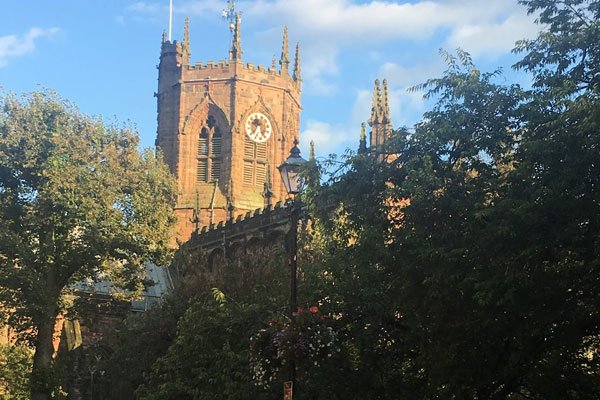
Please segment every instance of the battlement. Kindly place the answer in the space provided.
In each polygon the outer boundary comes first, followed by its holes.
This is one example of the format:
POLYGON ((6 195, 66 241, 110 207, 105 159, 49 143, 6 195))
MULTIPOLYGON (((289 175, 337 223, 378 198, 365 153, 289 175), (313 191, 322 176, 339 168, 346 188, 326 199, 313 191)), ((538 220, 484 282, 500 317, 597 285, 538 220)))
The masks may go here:
POLYGON ((227 68, 228 69, 230 65, 229 62, 225 61, 226 60, 221 60, 216 63, 214 61, 210 60, 205 63, 200 62, 196 62, 194 65, 191 65, 187 66, 188 70, 195 70, 216 69, 220 69, 222 70, 227 68))
POLYGON ((215 225, 204 227, 199 231, 194 232, 189 241, 183 245, 190 250, 197 250, 202 249, 208 251, 215 248, 219 248, 229 243, 234 242, 245 241, 250 237, 260 236, 261 233, 284 227, 289 224, 290 210, 290 204, 279 202, 274 206, 270 206, 266 208, 250 211, 243 215, 239 215, 234 219, 230 219, 225 222, 222 221, 215 225))
MULTIPOLYGON (((201 62, 197 62, 193 65, 186 66, 188 70, 213 70, 217 69, 224 70, 228 70, 232 66, 228 61, 222 60, 215 62, 210 60, 205 63, 201 62)), ((261 65, 256 65, 252 63, 240 64, 243 69, 254 72, 258 72, 267 73, 280 76, 281 72, 274 67, 267 68, 261 65)))
POLYGON ((273 67, 265 68, 264 66, 260 65, 255 65, 252 63, 246 63, 244 67, 248 70, 256 72, 268 73, 270 74, 281 75, 281 71, 277 71, 277 69, 273 67))
POLYGON ((284 88, 293 88, 300 91, 300 87, 288 73, 284 73, 272 66, 268 68, 262 65, 257 65, 252 63, 230 62, 223 60, 216 62, 210 60, 206 62, 198 62, 183 67, 183 81, 190 81, 216 79, 238 79, 257 82, 264 84, 270 84, 284 88))

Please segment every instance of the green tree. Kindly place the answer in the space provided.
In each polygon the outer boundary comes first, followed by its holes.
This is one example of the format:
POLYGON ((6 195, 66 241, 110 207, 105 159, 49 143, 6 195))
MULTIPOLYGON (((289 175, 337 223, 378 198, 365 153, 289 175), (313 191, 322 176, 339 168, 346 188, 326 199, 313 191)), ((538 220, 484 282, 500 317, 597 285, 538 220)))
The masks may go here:
POLYGON ((289 273, 281 235, 271 232, 268 241, 251 241, 246 248, 235 246, 228 248, 228 257, 211 257, 213 270, 209 270, 206 254, 192 243, 183 245, 176 254, 172 267, 176 289, 170 293, 160 307, 139 316, 132 316, 116 336, 103 341, 88 356, 94 363, 97 378, 94 382, 94 398, 115 400, 136 398, 145 399, 248 399, 271 398, 280 393, 283 380, 287 378, 287 371, 272 388, 266 389, 255 384, 251 364, 251 337, 271 320, 282 318, 287 308, 289 273))
POLYGON ((186 300, 187 309, 178 322, 176 335, 167 351, 158 358, 145 378, 145 382, 136 390, 136 398, 147 400, 162 399, 269 399, 281 393, 283 378, 270 388, 265 389, 256 385, 253 379, 253 371, 250 364, 250 340, 253 334, 267 324, 269 320, 281 318, 282 313, 287 309, 289 273, 285 254, 281 241, 277 241, 250 246, 247 255, 245 251, 234 252, 231 259, 222 259, 211 274, 208 269, 201 254, 194 251, 191 256, 183 265, 186 274, 182 291, 193 289, 193 295, 186 300))
POLYGON ((540 16, 536 20, 546 28, 535 39, 518 41, 514 51, 518 53, 525 53, 523 59, 515 64, 515 68, 533 72, 535 88, 539 89, 538 95, 545 93, 549 100, 557 100, 563 97, 586 92, 599 94, 600 86, 600 51, 597 44, 600 33, 600 3, 596 0, 520 0, 519 2, 527 7, 529 13, 536 13, 540 16))
POLYGON ((312 268, 319 279, 312 294, 326 314, 336 318, 338 335, 344 338, 346 361, 331 383, 344 398, 405 398, 506 399, 513 397, 539 399, 594 399, 600 392, 600 379, 597 352, 600 294, 596 286, 598 274, 599 165, 597 104, 574 101, 563 111, 543 114, 543 98, 511 86, 506 87, 491 83, 497 73, 481 73, 461 51, 457 57, 446 55, 450 66, 442 78, 430 80, 422 87, 439 98, 437 106, 396 147, 398 158, 389 165, 358 157, 351 160, 344 174, 315 193, 313 211, 322 234, 312 268))
POLYGON ((87 349, 85 356, 88 364, 94 372, 94 380, 85 382, 86 391, 92 393, 93 399, 130 400, 135 398, 135 391, 138 387, 152 371, 152 366, 158 358, 164 355, 174 339, 176 332, 177 321, 185 311, 185 307, 174 303, 173 299, 167 299, 160 307, 156 307, 141 314, 130 315, 118 332, 104 339, 92 348, 87 349))
POLYGON ((394 263, 393 254, 386 243, 391 225, 386 213, 386 201, 391 165, 378 162, 370 157, 360 155, 350 159, 342 169, 343 173, 332 181, 315 190, 307 201, 314 219, 314 229, 311 241, 304 246, 301 268, 306 278, 299 297, 318 306, 335 331, 341 350, 334 364, 323 363, 321 367, 308 372, 310 379, 299 386, 300 395, 308 399, 384 399, 416 397, 413 388, 416 376, 405 353, 408 348, 403 337, 403 325, 396 315, 399 305, 394 290, 395 273, 391 267, 394 263))
MULTIPOLYGON (((168 293, 160 305, 140 314, 133 314, 128 317, 123 325, 114 335, 107 336, 95 346, 86 352, 88 363, 95 371, 96 378, 92 385, 91 381, 86 383, 94 399, 119 400, 130 400, 135 398, 135 390, 146 381, 147 377, 151 376, 153 365, 160 357, 164 356, 176 337, 178 322, 190 306, 190 301, 198 294, 198 290, 206 284, 206 275, 188 271, 184 279, 177 279, 176 290, 168 293)), ((198 257, 187 258, 184 264, 203 263, 198 257)), ((181 259, 185 251, 179 251, 177 259, 181 259)), ((176 262, 181 265, 181 261, 176 262)))
POLYGON ((312 200, 322 233, 321 256, 315 256, 314 270, 322 276, 313 295, 325 304, 322 309, 337 317, 339 334, 346 338, 349 371, 341 375, 340 390, 352 388, 343 398, 417 398, 494 399, 594 399, 600 395, 600 371, 597 342, 600 331, 599 249, 600 121, 597 80, 598 1, 530 1, 530 12, 539 11, 549 30, 517 50, 528 52, 519 66, 535 73, 533 91, 493 83, 499 72, 481 73, 462 50, 455 56, 443 53, 450 67, 441 78, 429 80, 418 88, 439 101, 409 135, 401 134, 392 151, 399 156, 393 163, 378 166, 358 156, 350 161, 343 174, 317 192, 312 200), (367 390, 352 386, 357 380, 369 383, 367 390))
POLYGON ((138 138, 131 130, 106 125, 100 120, 85 116, 74 107, 50 93, 44 92, 18 97, 9 94, 1 99, 0 136, 0 297, 4 310, 10 310, 10 324, 29 334, 35 348, 31 385, 32 399, 48 399, 52 391, 51 373, 53 364, 53 333, 56 317, 68 306, 65 296, 76 282, 87 280, 109 279, 116 285, 135 293, 143 287, 144 261, 148 259, 165 262, 173 217, 174 182, 166 167, 149 151, 138 153, 138 138))
POLYGON ((30 349, 23 346, 15 346, 0 344, 0 398, 7 400, 26 400, 30 398, 29 393, 29 376, 31 372, 31 367, 32 359, 30 349))

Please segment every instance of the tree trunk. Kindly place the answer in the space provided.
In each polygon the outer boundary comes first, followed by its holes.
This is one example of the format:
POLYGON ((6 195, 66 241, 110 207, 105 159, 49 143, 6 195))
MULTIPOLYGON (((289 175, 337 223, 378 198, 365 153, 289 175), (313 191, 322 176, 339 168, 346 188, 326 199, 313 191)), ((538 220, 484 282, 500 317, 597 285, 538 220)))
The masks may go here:
POLYGON ((53 387, 52 368, 54 348, 53 343, 53 337, 57 314, 56 303, 49 306, 45 316, 41 318, 37 325, 37 335, 35 345, 35 352, 33 358, 33 367, 30 381, 31 389, 31 400, 50 400, 53 387))

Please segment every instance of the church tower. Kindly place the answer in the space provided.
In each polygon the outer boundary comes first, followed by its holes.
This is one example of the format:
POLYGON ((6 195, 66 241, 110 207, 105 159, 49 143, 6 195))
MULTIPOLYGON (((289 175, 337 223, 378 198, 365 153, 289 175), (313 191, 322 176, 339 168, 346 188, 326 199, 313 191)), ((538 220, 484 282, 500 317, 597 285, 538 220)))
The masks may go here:
POLYGON ((232 40, 227 61, 191 64, 189 21, 186 17, 183 41, 168 41, 163 34, 158 77, 158 126, 156 144, 163 153, 165 161, 177 178, 179 193, 175 210, 177 216, 176 239, 182 242, 187 241, 194 230, 226 220, 288 198, 276 168, 287 158, 295 140, 299 138, 301 85, 300 49, 296 46, 294 69, 290 71, 287 28, 284 29, 282 51, 278 70, 275 65, 268 68, 242 62, 241 18, 238 12, 232 25, 232 40))

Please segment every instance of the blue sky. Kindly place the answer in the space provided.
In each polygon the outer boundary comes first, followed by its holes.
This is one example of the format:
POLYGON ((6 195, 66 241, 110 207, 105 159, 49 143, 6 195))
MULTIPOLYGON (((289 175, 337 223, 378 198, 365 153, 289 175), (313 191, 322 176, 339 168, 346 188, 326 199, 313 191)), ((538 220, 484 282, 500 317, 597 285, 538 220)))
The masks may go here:
MULTIPOLYGON (((470 52, 481 69, 490 70, 502 65, 508 81, 527 83, 527 77, 510 71, 510 66, 518 58, 509 53, 517 39, 535 37, 539 29, 517 0, 433 0, 423 1, 315 0, 256 0, 237 2, 237 8, 243 12, 242 41, 245 62, 269 66, 274 55, 280 56, 283 25, 288 25, 292 52, 296 42, 300 42, 302 51, 303 103, 301 138, 304 155, 310 140, 315 140, 317 156, 343 152, 346 147, 356 148, 361 123, 369 118, 373 80, 387 78, 389 82, 392 117, 395 126, 414 124, 428 107, 417 93, 407 93, 406 88, 438 75, 445 69, 437 49, 453 50, 460 47, 470 52)), ((0 86, 5 91, 24 92, 45 88, 54 89, 63 97, 76 103, 83 112, 123 122, 129 121, 137 127, 144 147, 153 146, 156 130, 156 105, 157 69, 162 31, 168 29, 169 0, 128 1, 124 0, 51 0, 2 0, 0 8, 0 86)), ((174 0, 173 39, 181 39, 185 15, 190 17, 192 62, 227 59, 231 32, 220 16, 227 0, 174 0)))

